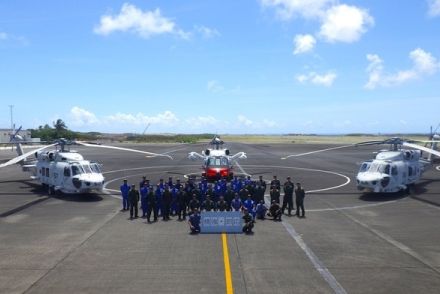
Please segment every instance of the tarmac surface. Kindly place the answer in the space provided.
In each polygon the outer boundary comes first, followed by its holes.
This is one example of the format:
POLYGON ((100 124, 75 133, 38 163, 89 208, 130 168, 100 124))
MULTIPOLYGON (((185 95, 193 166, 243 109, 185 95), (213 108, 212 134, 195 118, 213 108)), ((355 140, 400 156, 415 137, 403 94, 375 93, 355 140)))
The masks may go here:
MULTIPOLYGON (((222 235, 189 235, 187 224, 174 217, 171 221, 148 224, 146 219, 139 218, 131 221, 127 212, 121 212, 121 201, 117 192, 123 178, 137 185, 144 174, 153 184, 160 179, 170 177, 184 179, 184 174, 201 172, 201 162, 186 159, 188 151, 202 151, 204 144, 128 145, 123 146, 156 152, 166 152, 175 158, 171 161, 165 158, 147 158, 135 153, 80 147, 76 148, 86 158, 102 163, 108 190, 103 194, 49 196, 16 165, 0 169, 0 293, 274 293, 440 293, 440 171, 434 168, 426 172, 411 194, 363 194, 357 191, 354 181, 359 163, 374 156, 375 147, 338 149, 327 152, 283 160, 284 156, 330 147, 325 145, 248 144, 230 143, 231 153, 245 151, 249 158, 241 161, 234 171, 251 174, 255 179, 260 175, 269 182, 275 174, 282 182, 290 175, 294 182, 301 182, 308 193, 305 200, 306 218, 283 216, 283 222, 257 221, 253 235, 229 234, 224 245, 222 235), (232 292, 227 287, 227 268, 224 256, 225 244, 229 258, 232 292)), ((12 150, 0 150, 0 161, 14 157, 12 150)))

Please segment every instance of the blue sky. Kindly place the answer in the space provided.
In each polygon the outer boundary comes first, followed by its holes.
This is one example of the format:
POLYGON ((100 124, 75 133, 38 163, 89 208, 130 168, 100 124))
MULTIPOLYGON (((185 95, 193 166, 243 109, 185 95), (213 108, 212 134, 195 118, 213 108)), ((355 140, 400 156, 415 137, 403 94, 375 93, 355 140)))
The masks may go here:
POLYGON ((0 1, 0 94, 1 104, 0 127, 10 127, 8 104, 14 104, 14 121, 29 129, 62 118, 73 130, 113 132, 142 132, 149 122, 149 133, 169 132, 276 133, 428 132, 430 126, 440 123, 440 0, 380 1, 286 0, 208 1, 16 1, 0 1))

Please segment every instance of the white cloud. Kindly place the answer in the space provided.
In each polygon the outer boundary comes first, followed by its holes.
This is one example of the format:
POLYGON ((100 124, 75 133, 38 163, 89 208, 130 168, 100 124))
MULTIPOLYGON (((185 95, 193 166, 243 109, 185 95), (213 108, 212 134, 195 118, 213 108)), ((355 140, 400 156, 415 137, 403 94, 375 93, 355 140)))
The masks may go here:
POLYGON ((316 40, 312 35, 308 34, 304 34, 306 35, 299 34, 294 37, 294 45, 295 47, 293 53, 294 55, 305 53, 311 51, 314 47, 316 43, 316 40))
POLYGON ((253 126, 254 122, 246 117, 247 116, 242 115, 238 115, 237 119, 239 123, 240 124, 244 126, 249 127, 253 126))
POLYGON ((8 38, 8 34, 4 32, 0 32, 0 40, 7 40, 8 38))
POLYGON ((369 14, 367 10, 352 6, 343 4, 341 5, 334 6, 327 10, 323 19, 319 34, 321 36, 328 42, 344 42, 351 43, 359 40, 362 35, 366 32, 368 28, 374 24, 374 20, 369 14))
POLYGON ((412 69, 402 70, 395 73, 384 73, 383 61, 377 54, 368 54, 367 57, 369 64, 366 70, 369 76, 368 81, 365 85, 365 89, 374 89, 381 86, 385 87, 398 85, 411 80, 419 79, 425 76, 433 75, 440 70, 440 64, 435 57, 432 56, 431 53, 425 51, 422 49, 418 48, 410 52, 409 56, 413 63, 412 69))
POLYGON ((306 18, 314 18, 322 16, 323 12, 327 8, 332 4, 336 3, 336 0, 261 0, 261 5, 269 7, 274 7, 279 17, 284 20, 290 19, 294 16, 300 16, 306 18))
POLYGON ((185 39, 190 38, 190 33, 185 32, 182 30, 177 28, 176 24, 170 19, 163 16, 159 8, 151 11, 144 11, 129 3, 124 3, 119 14, 115 15, 110 15, 110 14, 101 16, 100 23, 99 25, 95 26, 94 31, 96 34, 107 35, 117 31, 134 33, 144 38, 148 38, 155 35, 170 33, 175 34, 185 39))
POLYGON ((76 106, 74 106, 70 111, 69 117, 70 115, 71 123, 75 126, 81 126, 99 123, 99 121, 94 113, 91 112, 76 106))
POLYGON ((428 0, 429 9, 428 14, 433 17, 438 16, 440 16, 440 0, 428 0))
POLYGON ((295 16, 315 20, 320 23, 320 29, 317 36, 328 42, 353 42, 358 41, 363 34, 374 24, 374 20, 367 10, 352 5, 342 4, 336 0, 260 0, 263 7, 273 7, 276 11, 279 17, 283 20, 288 20, 295 16))
POLYGON ((220 34, 218 30, 204 26, 194 26, 195 30, 199 33, 205 38, 207 38, 207 39, 216 37, 220 36, 220 34))
POLYGON ((207 90, 212 93, 216 93, 221 92, 225 89, 224 88, 217 80, 209 80, 207 84, 207 90))
POLYGON ((117 113, 113 115, 110 115, 104 118, 104 121, 114 123, 122 124, 141 125, 145 125, 149 123, 153 124, 157 124, 169 126, 172 126, 179 122, 179 120, 173 112, 169 111, 165 111, 162 113, 160 113, 154 116, 149 116, 142 113, 133 114, 127 113, 117 113))
POLYGON ((297 81, 304 84, 309 82, 315 85, 324 86, 328 87, 332 85, 337 77, 337 74, 333 73, 334 72, 329 72, 325 74, 318 74, 315 72, 311 72, 307 74, 298 75, 295 77, 297 81))

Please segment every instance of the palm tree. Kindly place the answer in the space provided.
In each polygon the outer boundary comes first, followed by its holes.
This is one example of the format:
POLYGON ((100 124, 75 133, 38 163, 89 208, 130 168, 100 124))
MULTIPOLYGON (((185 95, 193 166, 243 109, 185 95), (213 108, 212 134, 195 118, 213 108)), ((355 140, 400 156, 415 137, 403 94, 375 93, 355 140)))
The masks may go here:
POLYGON ((65 123, 62 119, 57 119, 56 122, 53 123, 54 128, 56 129, 57 133, 59 133, 63 131, 67 130, 67 127, 65 123))

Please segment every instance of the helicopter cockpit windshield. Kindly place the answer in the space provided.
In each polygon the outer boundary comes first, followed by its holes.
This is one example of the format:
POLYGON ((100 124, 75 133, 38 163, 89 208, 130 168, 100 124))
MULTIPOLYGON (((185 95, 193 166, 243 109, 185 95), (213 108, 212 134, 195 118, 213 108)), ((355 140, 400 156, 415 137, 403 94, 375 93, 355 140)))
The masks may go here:
POLYGON ((72 164, 71 168, 72 170, 72 174, 73 176, 85 173, 84 169, 83 168, 80 164, 76 163, 77 164, 72 164))
POLYGON ((92 162, 90 165, 90 167, 93 173, 101 173, 101 170, 99 164, 97 163, 92 162))
POLYGON ((228 166, 228 159, 225 157, 209 157, 207 160, 207 166, 228 166))
POLYGON ((361 167, 360 172, 364 172, 366 171, 371 172, 375 172, 384 173, 389 175, 390 173, 391 168, 390 164, 378 163, 373 162, 372 164, 363 163, 361 167))

